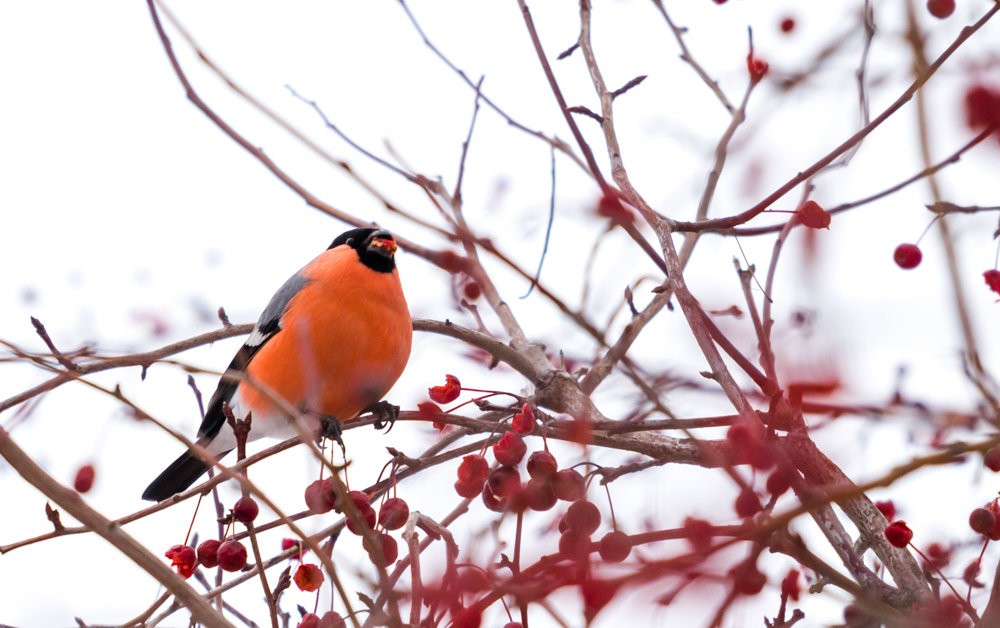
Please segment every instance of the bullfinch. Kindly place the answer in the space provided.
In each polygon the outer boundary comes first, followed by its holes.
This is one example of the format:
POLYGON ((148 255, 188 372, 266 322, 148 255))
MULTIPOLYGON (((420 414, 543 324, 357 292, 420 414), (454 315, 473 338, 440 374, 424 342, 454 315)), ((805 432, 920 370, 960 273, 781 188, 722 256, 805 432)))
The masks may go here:
MULTIPOLYGON (((325 434, 339 438, 339 421, 351 420, 367 409, 396 409, 380 401, 404 371, 411 349, 412 324, 395 263, 396 242, 388 231, 371 228, 352 229, 335 238, 329 248, 288 279, 271 298, 249 336, 228 367, 211 398, 198 432, 197 443, 218 459, 236 446, 235 437, 223 414, 223 404, 227 404, 237 419, 253 413, 249 440, 266 436, 284 438, 298 434, 290 417, 273 403, 269 393, 281 398, 307 416, 309 433, 319 434, 322 425, 325 434)), ((188 488, 211 466, 189 450, 166 468, 145 490, 141 498, 158 502, 188 488)))

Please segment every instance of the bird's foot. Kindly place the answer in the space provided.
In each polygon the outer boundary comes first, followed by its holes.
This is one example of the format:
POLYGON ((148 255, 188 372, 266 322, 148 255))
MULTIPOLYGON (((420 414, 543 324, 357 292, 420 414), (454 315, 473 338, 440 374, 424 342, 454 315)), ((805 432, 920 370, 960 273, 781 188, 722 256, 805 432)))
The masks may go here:
POLYGON ((339 421, 332 415, 323 414, 319 416, 320 424, 319 440, 324 438, 336 441, 340 446, 342 450, 346 450, 342 438, 342 428, 339 421))
POLYGON ((374 423, 374 427, 380 430, 384 428, 388 428, 386 431, 390 430, 398 417, 400 409, 399 406, 395 405, 383 400, 371 405, 364 411, 371 412, 376 415, 376 419, 374 423))

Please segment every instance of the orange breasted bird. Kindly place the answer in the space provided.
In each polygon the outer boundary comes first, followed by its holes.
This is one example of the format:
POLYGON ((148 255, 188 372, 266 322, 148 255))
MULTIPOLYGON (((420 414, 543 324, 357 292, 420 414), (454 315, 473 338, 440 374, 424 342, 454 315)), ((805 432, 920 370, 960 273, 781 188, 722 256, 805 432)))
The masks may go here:
MULTIPOLYGON (((223 414, 223 403, 228 405, 237 419, 252 413, 250 440, 265 436, 286 438, 297 434, 292 419, 272 401, 271 392, 307 416, 307 430, 317 435, 322 430, 339 441, 339 421, 351 420, 365 410, 377 410, 382 418, 394 419, 398 408, 380 401, 400 376, 410 355, 412 324, 394 260, 397 247, 392 235, 383 229, 353 229, 338 236, 327 249, 284 283, 267 304, 257 323, 227 369, 211 399, 198 432, 197 443, 219 458, 237 446, 234 434, 223 414)), ((211 466, 190 450, 179 457, 147 487, 141 498, 158 502, 190 487, 211 466)))

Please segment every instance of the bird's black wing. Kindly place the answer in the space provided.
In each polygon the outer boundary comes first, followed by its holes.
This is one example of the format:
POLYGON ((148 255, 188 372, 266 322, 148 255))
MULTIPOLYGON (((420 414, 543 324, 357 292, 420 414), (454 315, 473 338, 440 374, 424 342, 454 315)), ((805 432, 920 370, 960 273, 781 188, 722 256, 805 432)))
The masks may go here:
POLYGON ((248 365, 258 351, 282 329, 281 319, 291 299, 311 280, 300 271, 288 279, 273 296, 263 311, 256 325, 227 368, 209 402, 206 413, 198 433, 199 439, 209 440, 215 437, 225 423, 225 418, 222 412, 222 404, 231 402, 233 395, 238 387, 241 375, 245 373, 248 365))

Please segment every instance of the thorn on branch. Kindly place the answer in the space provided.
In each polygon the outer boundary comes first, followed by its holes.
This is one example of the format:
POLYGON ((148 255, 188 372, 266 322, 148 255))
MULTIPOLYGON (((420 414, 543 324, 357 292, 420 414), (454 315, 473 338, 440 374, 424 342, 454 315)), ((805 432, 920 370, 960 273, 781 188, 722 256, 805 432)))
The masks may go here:
POLYGON ((55 531, 59 532, 65 529, 65 528, 60 519, 60 512, 56 509, 52 507, 50 503, 46 502, 45 509, 46 517, 53 525, 55 531))
POLYGON ((572 113, 582 114, 588 116, 595 120, 599 123, 603 124, 604 120, 603 117, 595 113, 589 109, 583 106, 574 106, 566 109, 567 112, 572 113))
POLYGON ((557 60, 561 60, 568 57, 574 53, 579 47, 579 42, 576 42, 557 56, 557 60))
POLYGON ((627 285, 624 292, 625 299, 628 306, 633 317, 640 315, 634 304, 633 299, 633 293, 631 287, 627 285))
POLYGON ((641 75, 634 78, 618 89, 611 92, 612 99, 614 99, 642 83, 647 77, 647 75, 641 75))

